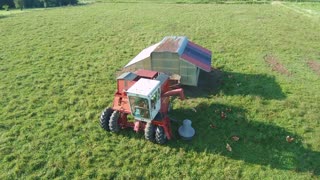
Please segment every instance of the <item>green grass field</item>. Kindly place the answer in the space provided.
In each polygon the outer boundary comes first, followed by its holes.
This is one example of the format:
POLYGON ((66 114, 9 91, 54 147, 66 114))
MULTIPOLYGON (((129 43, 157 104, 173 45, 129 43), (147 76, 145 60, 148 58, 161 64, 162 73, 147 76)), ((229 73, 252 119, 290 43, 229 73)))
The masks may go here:
MULTIPOLYGON (((0 179, 100 178, 145 178, 240 179, 318 179, 320 174, 320 75, 316 67, 310 67, 311 60, 315 66, 320 64, 320 20, 317 15, 305 15, 278 4, 252 5, 121 3, 96 3, 82 6, 59 8, 0 16, 0 179), (169 35, 185 35, 191 40, 213 51, 213 66, 220 69, 221 85, 210 91, 199 91, 196 96, 189 95, 186 101, 174 100, 172 117, 180 122, 173 124, 176 138, 165 145, 157 145, 144 140, 143 134, 137 134, 130 130, 124 130, 117 134, 106 132, 100 128, 98 119, 102 110, 111 103, 116 86, 116 74, 130 60, 144 48, 169 35), (191 142, 185 142, 178 137, 177 129, 184 118, 191 119, 197 134, 191 142), (220 119, 221 110, 227 113, 227 119, 220 119), (287 135, 296 138, 290 144, 286 140, 287 135), (238 142, 231 140, 233 134, 241 138, 238 142), (226 150, 227 142, 232 148, 232 153, 226 150)), ((319 9, 320 4, 316 4, 314 10, 319 9)))

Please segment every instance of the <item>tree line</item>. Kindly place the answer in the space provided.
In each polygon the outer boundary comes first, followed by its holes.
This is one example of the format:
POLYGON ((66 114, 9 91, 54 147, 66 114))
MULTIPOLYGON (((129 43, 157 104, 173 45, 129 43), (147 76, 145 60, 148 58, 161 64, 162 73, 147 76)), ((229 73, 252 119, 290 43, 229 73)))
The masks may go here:
POLYGON ((49 7, 53 7, 70 5, 74 5, 78 4, 78 0, 0 0, 0 8, 6 9, 13 8, 17 8, 22 10, 24 8, 34 8, 45 7, 43 8, 49 7))

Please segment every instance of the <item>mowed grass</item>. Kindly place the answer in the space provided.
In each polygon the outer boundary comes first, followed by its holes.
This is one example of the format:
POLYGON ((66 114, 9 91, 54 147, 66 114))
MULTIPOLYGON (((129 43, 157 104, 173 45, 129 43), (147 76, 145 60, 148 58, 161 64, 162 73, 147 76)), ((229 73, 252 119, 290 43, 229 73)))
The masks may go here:
MULTIPOLYGON (((314 19, 320 19, 320 7, 319 2, 317 3, 291 3, 285 2, 287 3, 283 3, 279 4, 284 6, 296 12, 304 15, 314 19)), ((278 1, 277 3, 279 3, 278 1)))
POLYGON ((75 7, 59 8, 0 17, 0 179, 29 178, 67 178, 195 178, 210 179, 214 178, 233 179, 306 179, 319 178, 320 168, 320 83, 318 74, 310 69, 307 62, 311 60, 320 63, 320 20, 308 17, 284 7, 276 5, 154 4, 128 3, 104 3, 75 7), (176 138, 164 145, 153 144, 144 140, 143 134, 137 134, 130 130, 124 130, 117 134, 106 132, 100 128, 98 120, 101 112, 106 106, 111 105, 116 86, 116 74, 124 65, 144 48, 159 41, 167 35, 186 35, 193 41, 213 51, 213 67, 219 68, 223 72, 220 79, 221 85, 213 91, 198 92, 196 96, 188 95, 188 100, 182 101, 174 98, 173 111, 171 117, 179 121, 172 124, 176 138), (197 134, 191 142, 186 142, 178 138, 177 129, 184 118, 192 119, 197 134), (288 70, 289 75, 274 71, 266 61, 266 57, 271 57, 288 70), (290 144, 286 140, 286 135, 295 138, 290 144), (222 120, 220 115, 223 110, 228 116, 222 120), (234 134, 241 139, 235 142, 231 138, 234 134), (232 153, 226 150, 227 142, 232 148, 232 153))
POLYGON ((320 9, 319 2, 315 3, 287 3, 290 5, 297 6, 303 9, 312 13, 312 11, 314 11, 313 13, 320 13, 320 9))

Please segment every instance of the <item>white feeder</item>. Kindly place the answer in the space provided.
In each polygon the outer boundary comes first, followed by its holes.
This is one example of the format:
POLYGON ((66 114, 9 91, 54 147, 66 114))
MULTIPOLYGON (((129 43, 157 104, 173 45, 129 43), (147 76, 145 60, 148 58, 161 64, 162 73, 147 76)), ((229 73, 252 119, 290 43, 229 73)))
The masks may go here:
POLYGON ((183 125, 179 127, 179 130, 178 131, 180 136, 185 140, 191 140, 194 135, 195 135, 195 131, 193 127, 192 129, 191 123, 192 124, 191 120, 187 119, 186 118, 183 122, 183 125))

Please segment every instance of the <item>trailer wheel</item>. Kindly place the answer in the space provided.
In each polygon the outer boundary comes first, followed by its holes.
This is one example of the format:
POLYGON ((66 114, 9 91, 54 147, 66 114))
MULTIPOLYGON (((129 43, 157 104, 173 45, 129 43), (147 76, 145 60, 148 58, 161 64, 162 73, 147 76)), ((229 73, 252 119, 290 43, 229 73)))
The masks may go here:
POLYGON ((120 112, 118 111, 114 111, 111 116, 109 122, 109 127, 110 131, 114 132, 118 132, 120 129, 120 127, 118 121, 120 116, 120 112))
POLYGON ((103 129, 107 131, 111 130, 109 128, 109 120, 113 112, 113 109, 111 108, 107 108, 101 113, 100 120, 100 124, 103 129))
POLYGON ((156 128, 155 139, 158 144, 162 144, 166 143, 167 139, 166 134, 165 136, 165 132, 163 128, 164 127, 159 126, 156 128))
POLYGON ((145 130, 144 129, 145 134, 143 135, 145 135, 145 139, 150 141, 153 142, 154 142, 155 138, 155 129, 154 125, 150 122, 149 121, 146 125, 145 130))

